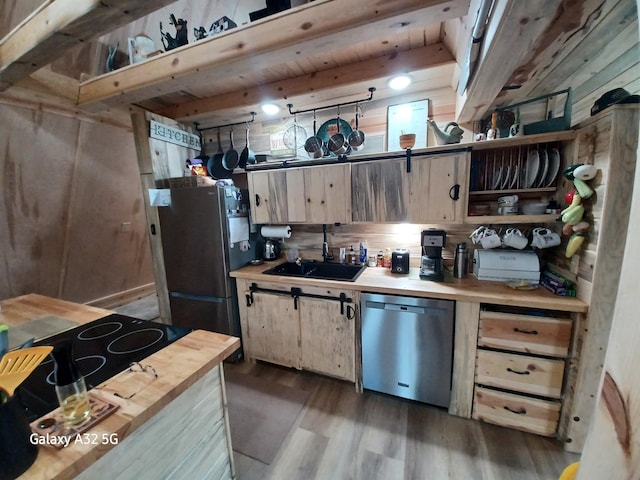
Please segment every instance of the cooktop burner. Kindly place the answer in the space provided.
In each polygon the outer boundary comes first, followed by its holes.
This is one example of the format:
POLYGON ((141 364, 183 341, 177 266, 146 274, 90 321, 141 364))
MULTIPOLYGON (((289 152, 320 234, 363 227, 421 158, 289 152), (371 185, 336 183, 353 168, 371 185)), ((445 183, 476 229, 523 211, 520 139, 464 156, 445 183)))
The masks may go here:
MULTIPOLYGON (((33 345, 52 345, 58 342, 72 340, 74 350, 74 358, 80 371, 83 375, 88 389, 95 387, 115 375, 128 368, 131 362, 140 361, 189 333, 189 329, 162 324, 117 314, 113 314, 39 341, 33 345)), ((50 355, 47 360, 43 361, 15 392, 25 409, 30 422, 57 408, 58 404, 55 391, 54 361, 50 355)))

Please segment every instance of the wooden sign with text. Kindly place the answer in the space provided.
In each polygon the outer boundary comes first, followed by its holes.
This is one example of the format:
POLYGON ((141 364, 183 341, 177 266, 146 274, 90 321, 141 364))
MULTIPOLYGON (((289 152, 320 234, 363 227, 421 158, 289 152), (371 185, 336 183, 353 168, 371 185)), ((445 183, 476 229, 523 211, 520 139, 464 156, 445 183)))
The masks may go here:
POLYGON ((151 120, 150 123, 150 137, 196 150, 201 150, 200 137, 185 131, 151 120))

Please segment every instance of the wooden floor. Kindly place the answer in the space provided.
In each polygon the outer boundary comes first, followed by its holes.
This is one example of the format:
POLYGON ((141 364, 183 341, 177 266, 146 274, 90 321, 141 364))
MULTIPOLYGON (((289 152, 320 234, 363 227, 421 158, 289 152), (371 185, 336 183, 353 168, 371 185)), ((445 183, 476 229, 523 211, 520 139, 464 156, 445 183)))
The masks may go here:
POLYGON ((234 451, 238 480, 289 479, 323 479, 410 480, 471 479, 556 480, 567 465, 579 460, 579 456, 565 452, 559 441, 448 415, 443 409, 368 391, 361 395, 356 393, 353 385, 314 374, 258 363, 225 364, 226 371, 231 369, 312 392, 273 463, 269 466, 234 451))
MULTIPOLYGON (((256 364, 242 362, 237 364, 225 363, 225 370, 234 370, 309 391, 310 396, 272 464, 267 465, 234 451, 237 480, 311 480, 361 480, 444 480, 556 480, 567 465, 579 460, 579 455, 567 453, 556 440, 452 416, 442 409, 369 391, 357 395, 353 385, 315 374, 260 363, 256 364)), ((157 298, 152 296, 115 309, 123 314, 146 319, 157 318, 157 298)))

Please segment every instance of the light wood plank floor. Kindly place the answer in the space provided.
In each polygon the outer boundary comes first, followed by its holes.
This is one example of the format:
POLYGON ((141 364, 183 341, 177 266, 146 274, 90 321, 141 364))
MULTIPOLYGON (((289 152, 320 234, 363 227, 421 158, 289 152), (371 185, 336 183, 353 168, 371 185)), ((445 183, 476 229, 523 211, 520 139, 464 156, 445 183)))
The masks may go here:
POLYGON ((447 479, 510 480, 556 480, 567 465, 579 460, 579 456, 565 452, 558 441, 509 429, 451 416, 443 409, 368 391, 361 395, 356 393, 353 385, 322 376, 260 363, 254 364, 243 362, 236 364, 225 363, 225 368, 309 391, 311 395, 295 422, 273 463, 269 466, 235 451, 234 456, 238 480, 293 479, 433 480, 447 479))

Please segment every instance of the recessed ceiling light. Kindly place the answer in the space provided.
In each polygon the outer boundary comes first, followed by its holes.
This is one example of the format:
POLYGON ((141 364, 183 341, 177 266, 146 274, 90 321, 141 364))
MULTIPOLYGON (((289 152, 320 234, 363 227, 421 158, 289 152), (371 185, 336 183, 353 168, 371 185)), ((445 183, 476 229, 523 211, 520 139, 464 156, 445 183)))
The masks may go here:
POLYGON ((392 78, 388 81, 388 86, 395 90, 402 90, 406 88, 411 84, 412 80, 409 75, 399 75, 392 78))
POLYGON ((270 103, 266 103, 261 106, 263 112, 268 115, 273 115, 277 114, 280 110, 280 106, 270 103))

